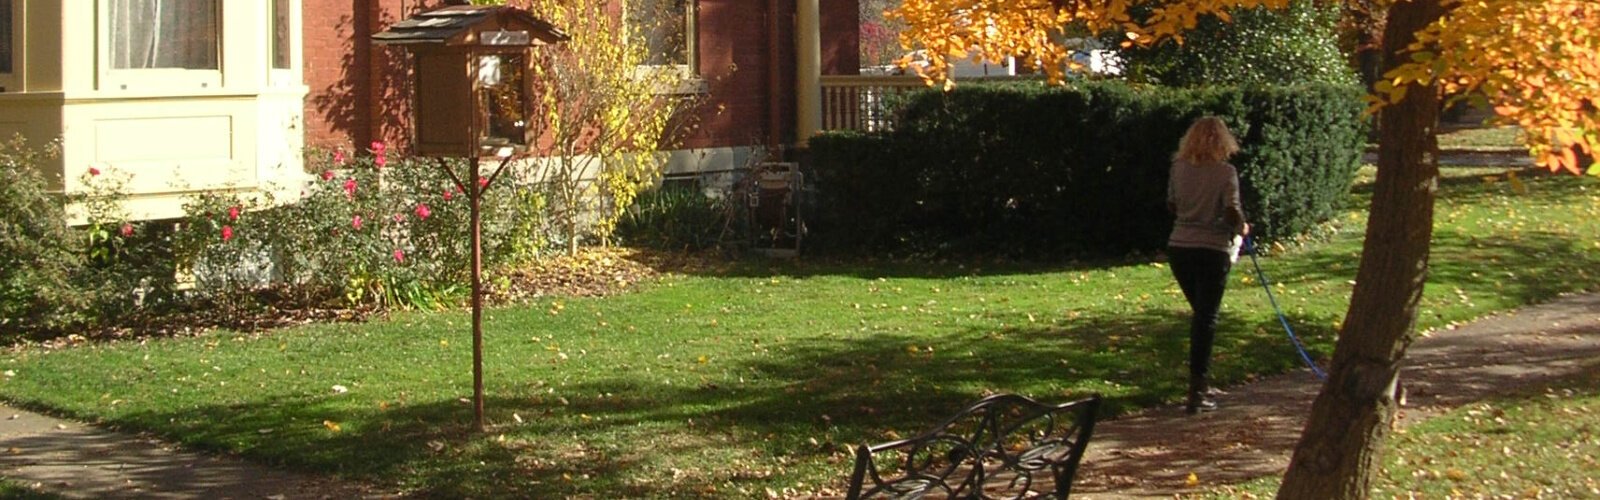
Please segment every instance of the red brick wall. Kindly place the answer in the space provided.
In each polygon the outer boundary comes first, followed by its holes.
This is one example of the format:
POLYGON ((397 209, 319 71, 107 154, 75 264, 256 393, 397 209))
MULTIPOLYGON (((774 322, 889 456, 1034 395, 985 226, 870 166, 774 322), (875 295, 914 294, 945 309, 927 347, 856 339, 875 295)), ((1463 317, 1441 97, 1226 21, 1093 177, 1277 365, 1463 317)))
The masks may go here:
MULTIPOLYGON (((778 143, 793 143, 795 132, 795 20, 796 0, 777 0, 776 19, 768 18, 771 0, 699 0, 699 73, 707 82, 708 92, 693 122, 699 126, 686 137, 685 146, 697 148, 768 144, 775 124, 778 143), (771 56, 774 41, 778 58, 775 69, 771 56), (776 110, 769 100, 776 98, 776 110)), ((859 23, 858 0, 820 0, 823 74, 857 74, 859 70, 859 23)))
POLYGON ((820 21, 822 34, 822 73, 829 75, 852 75, 859 74, 860 62, 860 52, 859 45, 860 27, 859 0, 819 0, 821 17, 820 21))
POLYGON ((372 46, 369 36, 416 10, 437 3, 418 0, 308 0, 303 3, 304 78, 309 89, 305 111, 306 139, 307 147, 364 149, 374 140, 399 141, 402 150, 409 112, 407 96, 409 76, 404 59, 398 49, 372 46))
MULTIPOLYGON (((306 104, 306 143, 310 147, 364 149, 374 140, 385 140, 397 151, 408 151, 410 74, 404 49, 372 46, 370 35, 420 9, 437 7, 439 0, 308 0, 304 2, 305 80, 310 89, 306 104)), ((793 142, 795 125, 795 0, 778 0, 775 17, 769 17, 769 0, 699 0, 698 70, 709 90, 685 134, 685 146, 698 148, 767 144, 775 124, 780 143, 793 142), (775 41, 778 62, 771 61, 775 41)), ((823 74, 857 74, 859 64, 858 0, 821 0, 823 74)))

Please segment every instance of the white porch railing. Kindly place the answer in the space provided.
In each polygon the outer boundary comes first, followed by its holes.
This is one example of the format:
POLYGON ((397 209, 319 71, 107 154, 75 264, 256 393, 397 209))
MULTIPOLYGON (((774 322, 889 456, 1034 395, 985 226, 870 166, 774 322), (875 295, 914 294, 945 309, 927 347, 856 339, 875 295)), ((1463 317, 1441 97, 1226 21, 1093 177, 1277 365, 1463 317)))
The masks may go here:
POLYGON ((914 75, 875 76, 865 75, 823 75, 820 79, 822 90, 822 131, 842 130, 873 131, 893 130, 894 125, 893 108, 905 94, 928 87, 922 78, 914 75))

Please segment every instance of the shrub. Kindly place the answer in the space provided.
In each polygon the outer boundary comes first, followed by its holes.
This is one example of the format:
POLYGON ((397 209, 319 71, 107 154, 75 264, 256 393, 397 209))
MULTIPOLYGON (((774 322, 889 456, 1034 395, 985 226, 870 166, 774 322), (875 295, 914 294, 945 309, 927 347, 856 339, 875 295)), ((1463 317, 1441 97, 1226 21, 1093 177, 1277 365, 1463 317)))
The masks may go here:
POLYGON ((1313 85, 1273 88, 1187 90, 1135 87, 1114 83, 1093 83, 1073 88, 1046 88, 1035 85, 967 85, 949 93, 925 92, 907 104, 896 132, 872 135, 830 133, 812 140, 812 176, 820 200, 810 241, 812 250, 908 254, 991 253, 1041 257, 1070 253, 1113 254, 1161 248, 1171 227, 1164 200, 1170 156, 1183 132, 1196 117, 1211 114, 1224 117, 1245 148, 1233 163, 1239 168, 1246 211, 1259 236, 1266 239, 1298 233, 1331 215, 1347 190, 1358 163, 1362 138, 1360 93, 1352 87, 1313 85))
POLYGON ((0 331, 8 334, 54 332, 76 327, 91 327, 121 320, 144 308, 171 300, 171 255, 163 251, 166 233, 160 224, 129 222, 122 208, 123 186, 130 176, 124 172, 113 172, 108 168, 90 168, 76 181, 84 188, 65 196, 42 175, 44 165, 58 154, 55 143, 34 149, 19 137, 0 144, 0 331), (76 227, 68 225, 69 209, 85 223, 76 227))
MULTIPOLYGON (((434 308, 465 284, 470 260, 470 232, 468 199, 433 161, 388 158, 380 142, 373 145, 372 154, 346 158, 342 153, 310 155, 310 169, 319 172, 295 202, 278 205, 271 197, 245 198, 229 194, 198 195, 186 206, 187 222, 176 243, 181 265, 195 269, 202 290, 230 293, 266 286, 286 287, 307 298, 323 297, 340 299, 346 304, 434 308)), ((527 259, 544 250, 543 197, 537 186, 513 185, 503 179, 484 194, 483 205, 484 269, 491 271, 527 259)), ((455 172, 464 172, 464 165, 454 164, 455 172)))
POLYGON ((641 192, 619 220, 615 232, 623 244, 659 249, 696 251, 716 247, 727 224, 727 205, 725 199, 709 197, 699 189, 667 185, 641 192))
POLYGON ((63 198, 50 193, 50 186, 41 171, 44 164, 55 156, 57 149, 54 144, 40 149, 32 149, 19 136, 0 144, 0 331, 13 331, 21 326, 51 328, 65 322, 86 303, 86 297, 72 286, 72 279, 82 269, 83 261, 81 241, 67 226, 63 198))

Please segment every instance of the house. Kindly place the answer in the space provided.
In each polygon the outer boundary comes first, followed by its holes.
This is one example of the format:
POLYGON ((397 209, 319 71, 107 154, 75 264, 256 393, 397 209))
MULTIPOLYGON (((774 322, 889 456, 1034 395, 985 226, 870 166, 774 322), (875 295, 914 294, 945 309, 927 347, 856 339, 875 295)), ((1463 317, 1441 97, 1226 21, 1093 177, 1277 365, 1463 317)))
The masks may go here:
MULTIPOLYGON (((393 151, 408 151, 409 63, 403 50, 372 45, 370 36, 416 12, 441 7, 441 0, 355 0, 338 2, 295 0, 0 0, 0 137, 20 133, 35 143, 61 139, 63 155, 51 168, 69 192, 82 189, 77 180, 91 167, 131 173, 129 210, 139 219, 179 217, 184 198, 198 191, 251 192, 296 185, 305 177, 304 148, 362 150, 374 141, 385 141, 393 151)), ((736 168, 760 150, 791 150, 821 126, 820 76, 858 73, 858 0, 647 0, 665 3, 681 16, 682 35, 660 35, 665 55, 652 63, 693 73, 701 83, 677 91, 704 92, 696 127, 669 163, 669 172, 688 173, 736 168)))

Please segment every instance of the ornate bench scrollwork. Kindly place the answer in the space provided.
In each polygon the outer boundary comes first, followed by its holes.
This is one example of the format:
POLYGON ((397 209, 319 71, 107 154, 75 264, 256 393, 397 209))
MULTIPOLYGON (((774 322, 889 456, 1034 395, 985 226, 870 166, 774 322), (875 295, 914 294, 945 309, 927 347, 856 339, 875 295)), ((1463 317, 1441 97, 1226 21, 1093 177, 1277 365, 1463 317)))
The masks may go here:
POLYGON ((847 499, 894 498, 996 499, 1001 498, 1067 498, 1070 493, 1072 481, 1091 435, 1101 400, 1099 396, 1058 405, 1047 405, 1019 395, 1003 394, 986 397, 918 437, 858 448, 847 499))

